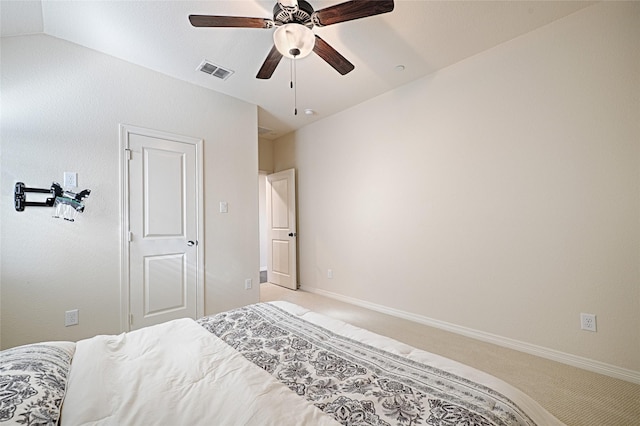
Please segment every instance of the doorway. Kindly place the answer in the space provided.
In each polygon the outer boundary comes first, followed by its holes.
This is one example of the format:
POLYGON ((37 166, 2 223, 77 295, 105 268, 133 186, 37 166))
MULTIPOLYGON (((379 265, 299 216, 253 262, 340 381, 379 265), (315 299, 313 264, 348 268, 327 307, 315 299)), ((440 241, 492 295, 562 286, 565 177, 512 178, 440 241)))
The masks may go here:
POLYGON ((259 186, 259 231, 260 235, 259 239, 260 243, 260 283, 268 282, 267 275, 267 231, 266 226, 267 222, 266 215, 266 193, 267 175, 270 173, 262 170, 259 173, 259 178, 258 182, 259 186))

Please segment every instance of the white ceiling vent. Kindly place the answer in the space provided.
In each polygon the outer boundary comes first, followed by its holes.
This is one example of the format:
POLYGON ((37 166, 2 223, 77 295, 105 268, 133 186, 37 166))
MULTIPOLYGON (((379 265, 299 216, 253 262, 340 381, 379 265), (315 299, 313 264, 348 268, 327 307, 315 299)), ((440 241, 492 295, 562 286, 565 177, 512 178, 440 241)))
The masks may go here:
POLYGON ((259 126, 258 127, 258 134, 261 135, 265 135, 270 133, 274 130, 259 126))
POLYGON ((221 67, 207 60, 203 60, 203 62, 198 66, 197 70, 207 74, 211 75, 220 79, 225 80, 232 74, 235 72, 221 67))

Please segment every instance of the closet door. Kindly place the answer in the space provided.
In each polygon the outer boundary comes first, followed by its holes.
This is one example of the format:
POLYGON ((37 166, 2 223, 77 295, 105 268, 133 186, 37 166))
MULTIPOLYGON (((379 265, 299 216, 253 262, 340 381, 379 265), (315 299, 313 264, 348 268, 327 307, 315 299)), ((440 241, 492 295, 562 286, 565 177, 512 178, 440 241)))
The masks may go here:
POLYGON ((200 214, 198 157, 200 141, 168 134, 138 129, 126 135, 128 194, 128 229, 129 329, 135 329, 183 317, 198 318, 198 298, 202 293, 200 277, 202 247, 199 243, 199 218, 200 214))

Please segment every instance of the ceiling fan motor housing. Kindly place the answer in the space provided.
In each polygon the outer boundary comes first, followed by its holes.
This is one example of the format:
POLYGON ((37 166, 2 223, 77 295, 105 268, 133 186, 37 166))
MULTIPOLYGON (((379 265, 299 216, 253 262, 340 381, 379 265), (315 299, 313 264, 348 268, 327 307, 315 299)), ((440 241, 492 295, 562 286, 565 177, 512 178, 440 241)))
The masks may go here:
POLYGON ((273 19, 277 25, 283 25, 289 23, 297 23, 312 28, 313 26, 312 18, 311 18, 314 11, 313 7, 307 2, 303 0, 298 0, 297 7, 284 6, 279 2, 276 3, 273 9, 273 19))

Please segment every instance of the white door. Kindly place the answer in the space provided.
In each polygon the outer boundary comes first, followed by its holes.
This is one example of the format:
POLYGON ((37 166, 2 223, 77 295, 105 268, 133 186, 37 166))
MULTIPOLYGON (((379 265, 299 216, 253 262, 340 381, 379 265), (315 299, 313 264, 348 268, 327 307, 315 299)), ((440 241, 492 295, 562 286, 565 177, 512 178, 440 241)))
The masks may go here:
POLYGON ((292 289, 297 289, 297 272, 296 257, 297 245, 296 222, 295 175, 295 169, 284 170, 267 176, 266 204, 267 216, 267 236, 268 240, 267 261, 267 276, 269 282, 292 289))
POLYGON ((123 125, 122 137, 126 154, 124 164, 124 189, 126 205, 124 230, 127 228, 125 269, 128 275, 123 278, 128 281, 127 298, 124 308, 128 308, 128 329, 135 329, 183 317, 198 318, 203 310, 202 245, 198 243, 201 227, 201 168, 200 164, 201 140, 123 125))

